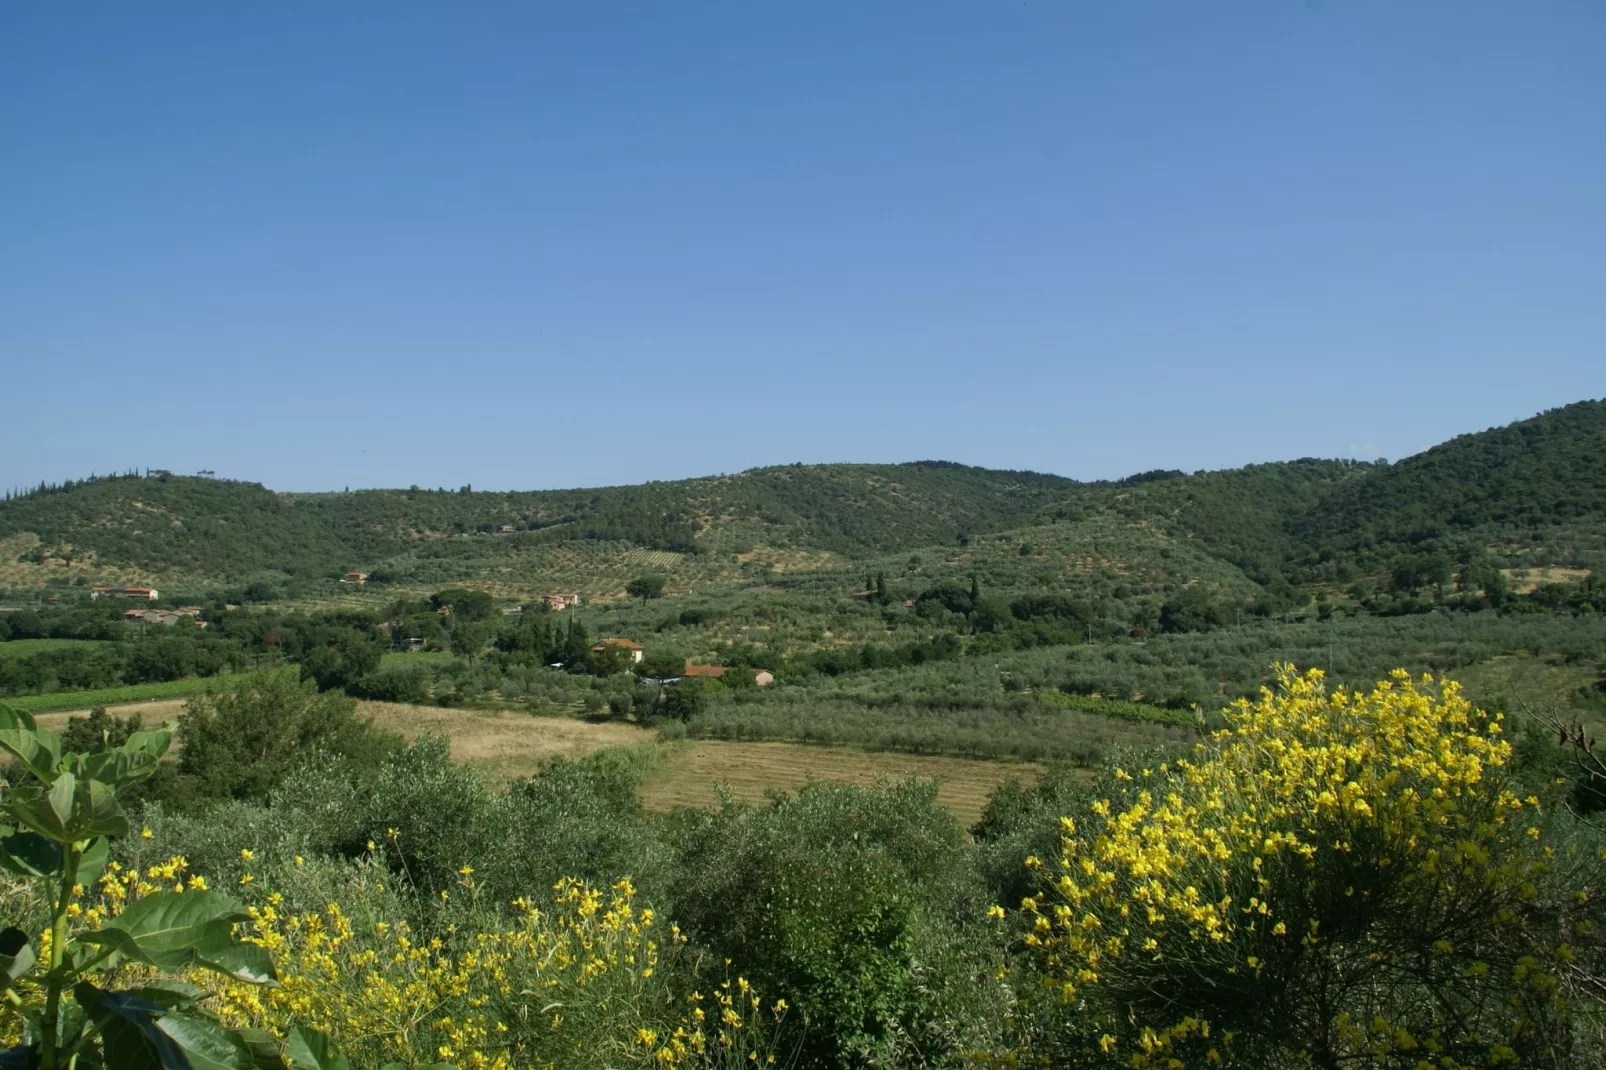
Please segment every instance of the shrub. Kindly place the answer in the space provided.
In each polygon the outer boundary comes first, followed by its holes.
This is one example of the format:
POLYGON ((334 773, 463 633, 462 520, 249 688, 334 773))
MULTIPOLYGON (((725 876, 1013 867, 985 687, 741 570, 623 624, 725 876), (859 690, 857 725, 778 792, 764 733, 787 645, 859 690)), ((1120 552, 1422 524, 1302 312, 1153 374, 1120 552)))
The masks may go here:
POLYGON ((1565 978, 1595 937, 1594 875, 1574 852, 1552 853, 1531 806, 1508 791, 1504 768, 1511 754, 1499 720, 1470 707, 1455 684, 1411 680, 1402 670, 1368 693, 1326 689, 1319 670, 1301 676, 1284 666, 1276 690, 1237 705, 1214 742, 1189 759, 1116 775, 1118 790, 1063 823, 1060 859, 1042 893, 1021 904, 1032 923, 1025 939, 1066 1005, 1084 1008, 1075 1025, 1089 1044, 1139 1069, 1202 1060, 1246 1067, 1309 1065, 1318 1067, 1473 1066, 1564 1062, 1572 1049, 1565 978))

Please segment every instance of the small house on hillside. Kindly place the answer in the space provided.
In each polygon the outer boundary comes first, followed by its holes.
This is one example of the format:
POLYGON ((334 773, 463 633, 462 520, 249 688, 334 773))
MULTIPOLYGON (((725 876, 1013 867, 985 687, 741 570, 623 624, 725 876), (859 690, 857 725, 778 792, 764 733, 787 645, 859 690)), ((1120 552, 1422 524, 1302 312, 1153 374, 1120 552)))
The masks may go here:
POLYGON ((516 530, 513 524, 500 524, 497 529, 498 533, 503 534, 511 534, 516 530))
POLYGON ((644 654, 641 644, 628 639, 620 638, 604 638, 591 648, 593 652, 601 653, 611 648, 627 650, 630 654, 632 662, 637 663, 642 661, 644 654))
MULTIPOLYGON (((721 666, 699 665, 686 663, 683 675, 687 677, 697 677, 718 679, 722 677, 729 671, 727 667, 721 666)), ((754 681, 756 686, 761 687, 768 686, 774 682, 774 674, 767 670, 757 669, 754 673, 754 681)))
POLYGON ((549 608, 554 611, 559 611, 569 608, 578 607, 581 598, 578 593, 545 594, 544 598, 549 608))
POLYGON ((364 585, 368 578, 368 573, 360 571, 353 571, 348 573, 339 581, 343 584, 352 585, 364 585))

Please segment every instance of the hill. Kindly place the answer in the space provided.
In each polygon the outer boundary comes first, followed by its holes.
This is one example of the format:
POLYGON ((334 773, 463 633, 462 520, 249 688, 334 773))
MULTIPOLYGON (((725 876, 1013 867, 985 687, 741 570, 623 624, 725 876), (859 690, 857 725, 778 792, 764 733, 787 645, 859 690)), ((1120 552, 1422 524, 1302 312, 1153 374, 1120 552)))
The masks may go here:
POLYGON ((156 574, 232 581, 265 569, 293 576, 318 576, 360 567, 456 536, 508 534, 505 549, 580 541, 613 542, 668 552, 744 552, 756 544, 859 554, 906 549, 1018 525, 1075 485, 1073 481, 1034 473, 995 471, 942 462, 892 465, 800 465, 643 486, 536 492, 487 492, 410 489, 317 494, 277 494, 257 484, 167 474, 97 479, 46 487, 0 504, 0 540, 8 540, 14 555, 44 564, 143 569, 156 574))
POLYGON ((843 560, 867 563, 920 548, 964 546, 980 536, 1103 517, 1186 542, 1264 586, 1279 589, 1348 583, 1359 574, 1389 575, 1401 559, 1433 560, 1436 569, 1488 558, 1508 567, 1595 567, 1606 553, 1606 401, 1584 401, 1500 428, 1460 436, 1397 464, 1305 459, 1212 472, 1159 471, 1091 484, 1039 473, 991 470, 950 463, 795 465, 638 486, 527 492, 419 489, 286 495, 255 484, 166 474, 104 478, 47 486, 0 503, 0 581, 13 586, 142 576, 200 583, 242 583, 252 576, 325 580, 351 568, 431 582, 625 572, 652 565, 704 582, 739 578, 743 566, 814 568, 843 560))

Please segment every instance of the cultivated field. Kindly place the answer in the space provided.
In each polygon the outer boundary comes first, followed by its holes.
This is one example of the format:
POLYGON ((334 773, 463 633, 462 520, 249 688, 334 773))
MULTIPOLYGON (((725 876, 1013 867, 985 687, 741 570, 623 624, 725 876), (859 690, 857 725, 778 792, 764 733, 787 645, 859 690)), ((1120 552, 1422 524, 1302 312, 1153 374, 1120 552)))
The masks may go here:
MULTIPOLYGON (((786 743, 726 743, 713 740, 659 744, 656 765, 641 793, 644 805, 656 811, 717 805, 721 784, 739 801, 761 802, 768 791, 792 791, 813 780, 867 784, 916 776, 937 781, 939 801, 967 825, 976 821, 991 791, 1010 776, 1032 784, 1042 773, 1041 765, 913 755, 786 743)), ((366 701, 358 702, 358 714, 411 740, 429 731, 450 735, 452 757, 495 779, 530 775, 553 756, 579 758, 602 747, 635 745, 656 740, 655 732, 620 722, 590 722, 576 718, 533 716, 522 712, 457 709, 366 701)), ((185 700, 170 699, 115 706, 110 711, 122 717, 138 711, 149 727, 177 718, 185 700)), ((60 732, 69 717, 88 713, 83 709, 43 713, 36 718, 40 726, 60 732)))
POLYGON ((1038 765, 905 755, 782 743, 729 743, 703 741, 664 745, 657 769, 642 789, 643 802, 649 809, 665 811, 679 807, 715 806, 722 783, 738 801, 761 802, 767 790, 794 790, 813 780, 871 784, 883 778, 894 780, 915 776, 937 780, 939 801, 967 824, 974 823, 993 788, 1011 776, 1033 784, 1043 771, 1038 765))
POLYGON ((605 746, 628 745, 656 739, 652 731, 616 722, 594 723, 572 718, 535 716, 518 712, 443 708, 364 701, 358 703, 359 716, 372 716, 377 725, 398 732, 410 740, 428 732, 449 734, 453 758, 493 777, 524 777, 535 771, 543 760, 554 756, 579 757, 605 746))

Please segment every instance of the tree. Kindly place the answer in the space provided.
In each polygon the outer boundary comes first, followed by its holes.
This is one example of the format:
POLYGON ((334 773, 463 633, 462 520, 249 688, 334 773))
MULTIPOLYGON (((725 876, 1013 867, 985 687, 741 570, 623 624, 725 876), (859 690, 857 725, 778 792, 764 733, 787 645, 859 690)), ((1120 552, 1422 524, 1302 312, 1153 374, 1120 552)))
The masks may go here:
POLYGON ((704 679, 696 677, 684 677, 674 683, 664 687, 662 697, 662 711, 665 715, 685 722, 704 710, 707 704, 707 692, 704 679))
POLYGON ((109 715, 104 706, 94 706, 87 717, 70 717, 61 735, 63 749, 87 754, 121 748, 130 737, 142 729, 142 717, 137 712, 125 718, 109 715))
POLYGON ((202 798, 264 798, 292 768, 317 749, 344 756, 362 765, 374 765, 400 741, 356 717, 354 700, 336 691, 317 691, 312 681, 296 681, 281 672, 259 673, 235 688, 190 698, 179 718, 178 737, 182 747, 178 769, 188 788, 202 798))
POLYGON ((890 599, 885 573, 881 572, 876 575, 875 590, 875 598, 878 604, 887 605, 890 599))
POLYGON ((681 676, 684 671, 685 661, 679 654, 662 650, 647 652, 637 667, 637 674, 645 678, 662 679, 681 676))
POLYGON ((431 606, 436 609, 448 608, 454 617, 476 621, 484 620, 490 616, 493 606, 492 596, 486 591, 461 588, 453 588, 438 592, 430 596, 431 606))
POLYGON ((663 576, 653 575, 643 575, 631 580, 626 586, 626 593, 631 598, 639 598, 644 602, 662 596, 665 583, 663 576))
POLYGON ((301 678, 314 680, 320 690, 344 690, 377 668, 383 652, 378 643, 369 636, 352 628, 338 627, 315 628, 303 641, 304 647, 300 658, 301 678))
POLYGON ((465 658, 471 665, 489 639, 489 628, 480 622, 469 620, 455 622, 449 633, 449 646, 453 654, 465 658))

